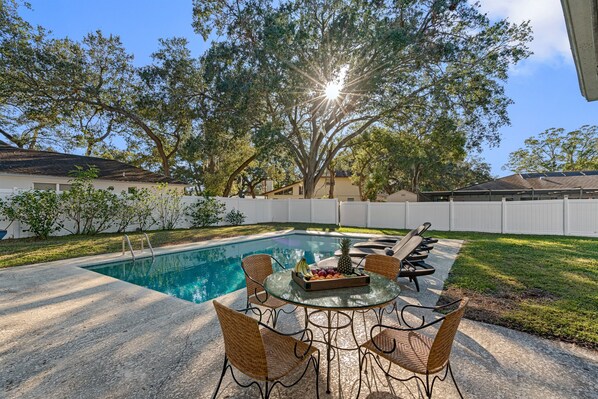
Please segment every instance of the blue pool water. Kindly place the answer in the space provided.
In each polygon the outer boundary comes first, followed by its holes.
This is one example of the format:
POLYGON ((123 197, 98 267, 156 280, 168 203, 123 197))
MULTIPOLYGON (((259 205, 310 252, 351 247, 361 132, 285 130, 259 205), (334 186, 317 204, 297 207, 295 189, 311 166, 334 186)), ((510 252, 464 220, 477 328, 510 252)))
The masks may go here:
MULTIPOLYGON (((130 260, 102 265, 87 267, 90 270, 189 301, 200 303, 245 287, 245 280, 241 265, 241 259, 249 255, 261 253, 270 254, 286 267, 292 267, 304 256, 309 264, 331 256, 339 245, 340 238, 295 233, 272 238, 220 245, 203 249, 179 252, 157 256, 156 259, 144 258, 134 261, 130 260)), ((352 242, 363 241, 353 237, 352 242)))

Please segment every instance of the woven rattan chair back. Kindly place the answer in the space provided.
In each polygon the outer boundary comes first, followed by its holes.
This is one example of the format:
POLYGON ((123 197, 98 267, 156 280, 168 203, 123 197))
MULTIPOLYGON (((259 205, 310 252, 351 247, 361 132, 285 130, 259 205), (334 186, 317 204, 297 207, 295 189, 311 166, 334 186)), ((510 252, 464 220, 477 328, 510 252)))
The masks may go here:
POLYGON ((383 255, 371 254, 366 256, 364 269, 368 271, 382 275, 389 279, 394 281, 397 277, 400 271, 401 267, 401 262, 396 258, 389 256, 383 255))
POLYGON ((268 372, 265 350, 257 321, 241 313, 227 307, 216 301, 213 301, 221 327, 224 339, 226 355, 231 364, 243 373, 253 378, 264 380, 267 378, 268 372))
POLYGON ((469 300, 468 298, 463 298, 460 302, 458 308, 446 315, 434 339, 428 359, 427 368, 431 371, 435 371, 444 367, 448 362, 455 336, 459 325, 464 313, 467 304, 469 300))
POLYGON ((254 280, 263 285, 264 280, 273 273, 272 260, 269 255, 261 254, 253 255, 247 257, 242 260, 242 266, 246 274, 247 295, 251 296, 257 293, 264 291, 263 287, 250 279, 249 276, 254 280))
POLYGON ((419 247, 423 239, 421 236, 412 236, 399 250, 394 253, 393 257, 397 258, 400 262, 404 260, 414 251, 419 247))

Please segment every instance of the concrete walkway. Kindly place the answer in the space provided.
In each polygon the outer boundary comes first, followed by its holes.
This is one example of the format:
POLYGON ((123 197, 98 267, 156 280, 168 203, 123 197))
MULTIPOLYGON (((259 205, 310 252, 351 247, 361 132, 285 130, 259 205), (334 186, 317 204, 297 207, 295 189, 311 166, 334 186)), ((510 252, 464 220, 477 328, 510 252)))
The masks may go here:
MULTIPOLYGON (((209 398, 220 374, 223 352, 221 335, 211 303, 194 304, 73 266, 74 260, 41 265, 18 267, 0 270, 0 398, 209 398)), ((464 320, 457 335, 452 357, 455 374, 465 397, 488 398, 598 398, 598 354, 567 344, 546 340, 500 327, 464 320)), ((422 282, 422 292, 418 294, 406 280, 401 301, 434 305, 461 244, 459 241, 445 240, 438 244, 429 260, 439 271, 422 282)), ((333 394, 327 397, 321 388, 322 397, 346 398, 355 397, 358 375, 356 354, 348 353, 336 358, 332 368, 333 394)), ((376 398, 419 397, 415 383, 389 383, 373 368, 368 375, 361 397, 376 398)), ((315 398, 313 372, 310 376, 291 390, 275 390, 274 397, 315 398)), ((256 389, 243 390, 236 387, 227 376, 220 397, 256 397, 256 389)), ((459 397, 450 381, 436 384, 434 397, 443 398, 459 397)), ((300 325, 303 317, 301 313, 296 317, 282 317, 281 329, 288 331, 300 325)), ((244 293, 239 291, 220 298, 225 304, 241 307, 244 293)), ((320 373, 321 381, 325 374, 323 368, 320 373)))

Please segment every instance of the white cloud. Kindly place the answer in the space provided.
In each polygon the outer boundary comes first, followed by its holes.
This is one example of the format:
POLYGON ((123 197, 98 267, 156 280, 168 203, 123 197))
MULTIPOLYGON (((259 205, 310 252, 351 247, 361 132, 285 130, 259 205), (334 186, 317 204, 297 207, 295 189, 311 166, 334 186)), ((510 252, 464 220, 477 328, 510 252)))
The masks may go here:
POLYGON ((533 31, 533 41, 528 45, 534 54, 529 58, 528 62, 534 62, 556 64, 573 62, 561 5, 559 0, 480 0, 482 12, 486 12, 491 19, 499 19, 506 18, 511 22, 518 23, 529 20, 533 31))

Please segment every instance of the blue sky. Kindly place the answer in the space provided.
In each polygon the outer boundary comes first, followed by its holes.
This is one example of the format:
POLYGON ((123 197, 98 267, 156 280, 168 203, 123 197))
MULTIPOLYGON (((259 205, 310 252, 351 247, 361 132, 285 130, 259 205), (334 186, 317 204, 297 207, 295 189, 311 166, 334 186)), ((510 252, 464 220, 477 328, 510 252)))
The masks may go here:
MULTIPOLYGON (((561 8, 559 0, 481 0, 482 9, 493 18, 507 18, 514 22, 530 19, 535 38, 530 47, 535 54, 513 70, 506 86, 507 93, 515 103, 508 109, 512 125, 501 128, 502 140, 499 147, 483 149, 482 158, 492 165, 492 174, 500 176, 510 173, 500 168, 507 162, 509 153, 521 147, 525 138, 551 127, 561 127, 572 130, 585 124, 598 124, 598 102, 588 103, 581 95, 567 37, 561 8)), ((135 55, 135 64, 140 65, 148 64, 150 54, 157 48, 158 38, 164 37, 183 36, 189 38, 191 51, 197 56, 205 50, 206 45, 199 36, 195 35, 191 27, 191 0, 105 0, 101 1, 81 0, 29 0, 34 11, 24 11, 23 16, 30 22, 41 25, 51 30, 59 37, 67 36, 77 41, 89 32, 100 29, 105 33, 118 34, 128 51, 135 55)))

